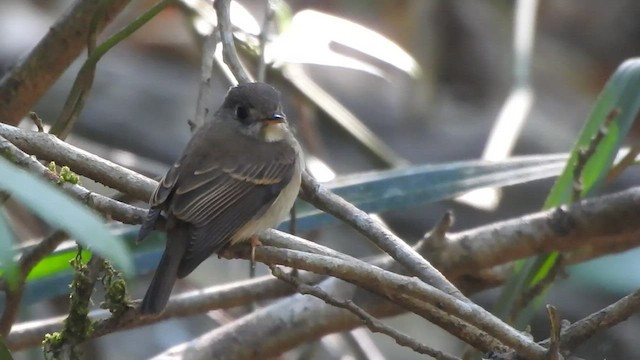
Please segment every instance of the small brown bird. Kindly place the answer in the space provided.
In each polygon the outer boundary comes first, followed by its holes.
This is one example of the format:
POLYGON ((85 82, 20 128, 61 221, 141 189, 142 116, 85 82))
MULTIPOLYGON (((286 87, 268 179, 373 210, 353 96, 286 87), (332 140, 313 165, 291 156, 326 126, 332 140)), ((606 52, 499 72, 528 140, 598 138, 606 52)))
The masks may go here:
POLYGON ((155 314, 161 312, 166 305, 176 279, 185 277, 214 252, 219 252, 228 246, 252 238, 256 233, 278 225, 288 214, 298 194, 304 165, 300 147, 289 128, 281 107, 279 93, 272 87, 264 83, 247 83, 231 88, 213 118, 197 129, 180 158, 165 175, 151 197, 148 215, 139 232, 138 241, 144 239, 153 229, 161 214, 166 218, 167 243, 153 279, 141 304, 140 314, 155 314))

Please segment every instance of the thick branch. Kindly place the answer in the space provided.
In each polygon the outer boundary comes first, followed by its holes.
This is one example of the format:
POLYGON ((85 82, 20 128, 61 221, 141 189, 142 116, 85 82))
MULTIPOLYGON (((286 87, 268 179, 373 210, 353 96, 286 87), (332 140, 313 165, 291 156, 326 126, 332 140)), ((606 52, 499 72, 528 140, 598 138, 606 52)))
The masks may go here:
POLYGON ((78 0, 68 12, 64 15, 51 27, 49 31, 22 61, 10 70, 0 81, 0 121, 13 125, 17 125, 23 116, 27 114, 44 93, 59 77, 79 55, 86 45, 91 23, 97 9, 102 7, 103 11, 96 24, 96 28, 99 33, 131 0, 113 0, 102 6, 103 1, 89 0, 78 0))
POLYGON ((536 254, 554 251, 573 251, 581 247, 599 247, 601 251, 607 251, 606 247, 616 249, 616 245, 627 244, 627 248, 640 243, 640 201, 640 188, 633 188, 622 192, 591 199, 566 207, 554 209, 484 226, 460 233, 448 235, 448 240, 442 251, 435 254, 424 254, 432 261, 434 265, 450 276, 455 276, 495 266, 536 254))
POLYGON ((22 150, 43 160, 55 160, 58 164, 69 166, 73 172, 83 175, 112 188, 128 194, 138 200, 147 201, 156 185, 155 181, 126 168, 113 163, 93 154, 68 144, 54 136, 44 133, 27 131, 0 123, 0 135, 8 140, 22 150))
MULTIPOLYGON (((89 206, 117 221, 129 224, 140 224, 146 215, 146 210, 120 202, 99 194, 94 193, 79 185, 67 182, 60 184, 63 190, 84 202, 89 206)), ((58 183, 60 179, 57 174, 53 173, 49 169, 33 158, 26 154, 0 135, 0 153, 17 165, 27 169, 53 183, 58 183)), ((118 175, 118 166, 114 164, 112 170, 118 175)), ((9 126, 0 124, 0 129, 9 126)), ((147 179, 140 175, 135 175, 141 179, 147 179)))

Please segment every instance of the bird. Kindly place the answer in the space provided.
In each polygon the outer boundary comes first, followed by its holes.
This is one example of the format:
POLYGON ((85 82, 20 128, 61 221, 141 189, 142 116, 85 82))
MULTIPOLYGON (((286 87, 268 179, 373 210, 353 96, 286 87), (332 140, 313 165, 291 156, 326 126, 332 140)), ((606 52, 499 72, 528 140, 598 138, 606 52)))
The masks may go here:
POLYGON ((259 244, 255 234, 276 226, 287 217, 299 193, 304 162, 302 150, 291 129, 282 108, 279 92, 270 85, 260 82, 251 82, 238 85, 229 89, 219 109, 202 125, 196 129, 180 157, 159 182, 149 201, 149 210, 137 236, 139 242, 149 235, 161 218, 165 219, 167 238, 164 252, 139 309, 141 315, 154 315, 162 312, 168 302, 175 281, 188 275, 201 263, 214 253, 220 253, 228 246, 251 239, 252 249, 259 244))

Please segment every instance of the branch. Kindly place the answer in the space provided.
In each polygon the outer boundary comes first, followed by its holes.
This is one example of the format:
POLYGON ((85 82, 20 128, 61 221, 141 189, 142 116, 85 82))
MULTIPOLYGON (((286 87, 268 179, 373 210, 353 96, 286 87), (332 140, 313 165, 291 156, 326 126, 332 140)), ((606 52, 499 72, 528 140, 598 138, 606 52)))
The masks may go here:
MULTIPOLYGON (((141 224, 146 215, 146 210, 120 202, 99 194, 94 193, 79 185, 67 182, 65 182, 60 185, 63 190, 87 204, 90 207, 118 221, 129 224, 141 224)), ((19 149, 0 134, 0 153, 19 166, 28 169, 29 171, 42 177, 48 181, 58 184, 60 180, 59 176, 51 171, 39 162, 19 149)), ((111 175, 115 174, 119 179, 128 180, 128 173, 133 173, 137 181, 141 181, 154 182, 149 179, 128 170, 124 172, 119 172, 121 167, 103 160, 101 161, 107 163, 103 170, 107 172, 114 171, 111 175)), ((79 155, 87 154, 92 157, 96 156, 73 147, 71 147, 69 154, 72 158, 79 155)), ((52 141, 60 146, 64 145, 69 146, 69 145, 45 133, 40 133, 49 139, 56 139, 52 141)), ((4 124, 0 124, 0 132, 5 128, 13 128, 4 124)), ((95 170, 100 172, 101 165, 98 165, 95 170)), ((52 154, 57 152, 52 149, 52 154)))
POLYGON ((319 184, 315 179, 305 172, 303 176, 303 189, 302 198, 317 208, 326 212, 338 218, 351 226, 409 270, 413 274, 423 281, 453 296, 466 302, 471 302, 434 267, 411 247, 373 219, 366 213, 319 184))
POLYGON ((614 303, 570 325, 563 333, 561 337, 561 350, 570 352, 596 334, 621 322, 627 319, 632 315, 640 310, 640 289, 626 296, 614 303))
POLYGON ((381 269, 359 260, 355 261, 347 261, 314 254, 304 253, 294 250, 276 249, 263 247, 256 250, 256 259, 274 264, 284 265, 338 278, 352 283, 379 295, 396 300, 395 294, 401 294, 421 300, 436 306, 446 312, 467 322, 488 333, 506 345, 511 347, 520 353, 534 359, 541 358, 545 353, 544 349, 476 304, 463 301, 446 294, 416 278, 404 276, 381 269))
MULTIPOLYGON (((621 193, 585 201, 567 208, 533 214, 519 219, 502 222, 457 234, 449 234, 440 251, 429 254, 430 261, 438 267, 451 278, 468 274, 542 251, 554 250, 571 251, 582 249, 597 249, 588 253, 589 257, 610 252, 610 247, 618 251, 637 245, 640 240, 640 224, 634 221, 640 214, 640 189, 636 188, 621 193)), ((129 206, 130 214, 119 213, 119 220, 131 223, 140 223, 145 213, 143 209, 132 207, 90 192, 80 186, 67 183, 62 185, 64 190, 84 192, 79 196, 90 195, 89 199, 105 200, 101 206, 122 210, 122 206, 129 206)), ((56 176, 35 160, 14 147, 5 140, 0 138, 0 148, 15 162, 27 167, 54 182, 58 180, 56 176)), ((344 324, 340 318, 334 318, 339 323, 313 326, 306 332, 302 332, 299 336, 324 333, 344 324)), ((115 176, 123 176, 122 169, 107 166, 96 170, 96 176, 106 176, 105 172, 115 176)), ((152 191, 154 182, 135 173, 131 173, 135 180, 143 179, 149 183, 148 191, 152 191)), ((74 155, 79 149, 69 147, 67 156, 74 155)), ((389 305, 380 305, 379 312, 389 311, 389 305)), ((52 151, 67 145, 52 143, 52 151)), ((19 137, 31 133, 19 131, 19 137)), ((359 320, 355 319, 351 324, 356 327, 359 320)), ((93 201, 89 201, 91 206, 99 208, 93 201)), ((62 163, 62 159, 52 159, 62 163)), ((289 307, 281 311, 290 311, 289 307)), ((378 313, 372 312, 376 317, 378 313)))
POLYGON ((254 81, 240 62, 233 37, 232 26, 230 19, 230 0, 215 0, 213 5, 216 11, 218 22, 218 28, 220 35, 220 39, 223 46, 223 58, 225 63, 229 68, 239 83, 246 83, 254 81))
POLYGON ((62 165, 67 165, 76 173, 90 178, 107 186, 128 194, 138 200, 147 201, 157 184, 155 181, 126 168, 113 163, 93 154, 68 144, 52 135, 46 133, 27 131, 8 125, 0 124, 0 135, 8 140, 23 151, 46 161, 53 160, 62 165))
MULTIPOLYGON (((136 310, 132 309, 117 319, 109 317, 109 312, 105 310, 95 310, 88 315, 94 322, 94 330, 89 338, 97 338, 118 331, 147 325, 174 318, 194 315, 217 309, 226 309, 249 304, 258 301, 270 300, 288 295, 294 292, 291 287, 270 276, 265 276, 259 278, 211 287, 183 293, 173 297, 164 312, 156 317, 139 317, 136 310)), ((61 330, 64 316, 44 320, 40 320, 17 324, 5 340, 8 347, 15 351, 39 345, 45 334, 61 330)), ((301 278, 308 282, 315 282, 320 278, 312 274, 300 274, 301 278)))
POLYGON ((396 341, 399 345, 408 347, 418 353, 428 355, 440 360, 461 360, 458 358, 434 349, 419 342, 413 338, 386 325, 368 313, 363 309, 350 300, 339 300, 318 287, 313 286, 303 283, 296 277, 287 274, 277 267, 273 265, 268 265, 273 275, 279 279, 295 287, 298 292, 304 295, 311 295, 322 300, 328 304, 337 307, 347 310, 359 317, 364 324, 373 332, 378 332, 387 335, 396 341))
POLYGON ((592 246, 600 249, 599 256, 610 251, 619 251, 640 245, 640 224, 637 220, 640 216, 640 188, 636 187, 614 194, 586 200, 564 207, 540 212, 480 227, 459 233, 448 235, 448 240, 442 251, 434 254, 425 254, 434 264, 451 278, 509 262, 536 254, 554 251, 575 251, 584 247, 589 253, 587 257, 593 256, 592 246))
MULTIPOLYGON (((0 81, 0 119, 6 124, 17 125, 47 90, 79 55, 86 45, 92 19, 100 5, 101 1, 89 0, 79 0, 52 26, 49 31, 22 61, 13 67, 0 81)), ((104 7, 104 14, 96 24, 96 28, 99 33, 131 0, 111 0, 104 7)))

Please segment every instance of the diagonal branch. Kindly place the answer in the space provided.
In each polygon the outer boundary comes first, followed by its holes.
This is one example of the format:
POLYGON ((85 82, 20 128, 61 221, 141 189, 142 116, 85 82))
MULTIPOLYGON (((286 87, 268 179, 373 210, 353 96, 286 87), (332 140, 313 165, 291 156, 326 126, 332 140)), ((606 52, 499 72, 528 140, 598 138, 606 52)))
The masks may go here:
MULTIPOLYGON (((50 29, 47 33, 25 58, 14 67, 0 80, 0 118, 2 122, 16 126, 47 90, 79 55, 86 45, 87 38, 93 16, 100 7, 101 1, 91 0, 78 0, 50 29)), ((96 24, 96 28, 99 32, 116 17, 119 13, 131 0, 111 0, 104 7, 104 14, 96 24)))
POLYGON ((338 218, 348 224, 371 240, 379 247, 423 281, 463 301, 471 302, 434 267, 405 242, 396 236, 364 212, 321 185, 306 172, 303 177, 303 189, 302 198, 316 207, 338 218))

